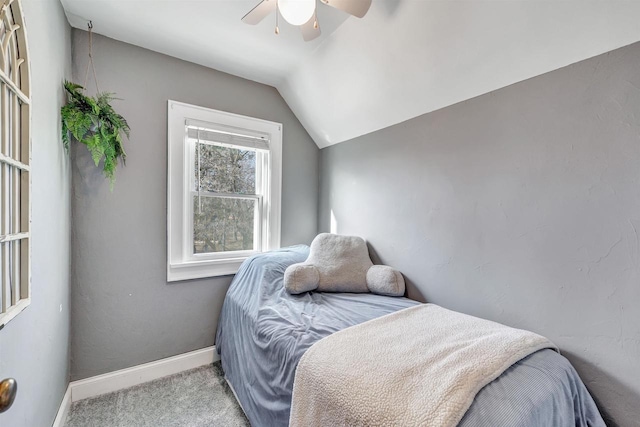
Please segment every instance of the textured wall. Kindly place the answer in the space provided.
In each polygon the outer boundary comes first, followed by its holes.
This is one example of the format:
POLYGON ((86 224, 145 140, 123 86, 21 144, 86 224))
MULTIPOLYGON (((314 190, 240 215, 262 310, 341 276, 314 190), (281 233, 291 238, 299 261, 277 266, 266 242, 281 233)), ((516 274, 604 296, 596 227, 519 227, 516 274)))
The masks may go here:
POLYGON ((59 110, 64 101, 62 81, 71 75, 71 32, 59 2, 55 0, 22 0, 30 52, 32 91, 32 301, 29 307, 0 330, 0 379, 13 376, 18 382, 18 393, 15 403, 9 411, 0 415, 0 425, 4 427, 42 427, 51 426, 66 389, 69 377, 69 281, 70 259, 70 162, 62 146, 60 138, 59 110))
POLYGON ((640 44, 635 44, 321 151, 320 230, 329 230, 332 214, 339 233, 366 236, 381 261, 400 268, 408 279, 410 297, 548 335, 574 364, 599 403, 620 426, 640 426, 640 285, 640 44))
MULTIPOLYGON (((118 111, 126 117, 132 129, 131 138, 126 144, 127 166, 119 169, 113 194, 109 190, 109 185, 92 163, 84 146, 73 150, 72 251, 72 302, 73 310, 71 375, 74 380, 139 364, 212 345, 219 313, 231 277, 208 279, 166 284, 166 225, 167 100, 170 99, 283 123, 282 245, 310 242, 317 230, 318 149, 274 88, 246 80, 97 35, 94 39, 94 56, 101 90, 113 91, 125 99, 115 104, 118 111)), ((73 63, 75 80, 83 84, 86 64, 88 35, 85 31, 73 30, 73 63)))

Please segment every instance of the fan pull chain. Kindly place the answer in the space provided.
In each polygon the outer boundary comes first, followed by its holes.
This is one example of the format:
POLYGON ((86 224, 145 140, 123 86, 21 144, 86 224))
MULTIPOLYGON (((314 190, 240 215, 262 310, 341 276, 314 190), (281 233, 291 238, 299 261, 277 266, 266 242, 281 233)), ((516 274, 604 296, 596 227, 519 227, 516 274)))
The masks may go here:
POLYGON ((101 93, 98 86, 98 82, 97 75, 93 59, 92 51, 92 47, 93 41, 92 42, 93 26, 92 21, 89 21, 88 25, 89 43, 89 60, 87 64, 85 75, 84 88, 86 89, 88 82, 89 72, 89 68, 91 65, 92 70, 97 93, 101 93))
POLYGON ((277 35, 279 35, 280 31, 279 32, 278 19, 279 12, 278 5, 278 1, 276 0, 276 12, 275 16, 276 20, 275 33, 277 35))

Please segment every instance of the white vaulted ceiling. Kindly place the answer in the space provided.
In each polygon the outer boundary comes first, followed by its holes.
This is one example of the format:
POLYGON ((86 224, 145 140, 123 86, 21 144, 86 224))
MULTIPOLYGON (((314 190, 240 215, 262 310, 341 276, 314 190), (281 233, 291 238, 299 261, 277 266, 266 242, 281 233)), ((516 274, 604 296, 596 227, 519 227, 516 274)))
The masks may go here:
POLYGON ((333 31, 347 18, 347 14, 325 7, 319 8, 318 12, 322 25, 322 36, 311 42, 304 42, 298 29, 287 24, 280 18, 280 35, 274 35, 275 14, 271 14, 255 27, 241 22, 241 18, 257 4, 258 0, 61 0, 70 23, 74 27, 86 30, 88 20, 93 22, 95 32, 109 37, 276 87, 333 31))
POLYGON ((86 29, 86 20, 91 19, 97 33, 276 87, 315 141, 321 148, 365 134, 640 40, 640 0, 374 0, 370 12, 361 20, 324 5, 317 6, 323 36, 309 43, 303 41, 297 29, 281 21, 279 37, 273 34, 274 15, 254 27, 239 21, 259 0, 110 0, 61 0, 73 27, 86 29))

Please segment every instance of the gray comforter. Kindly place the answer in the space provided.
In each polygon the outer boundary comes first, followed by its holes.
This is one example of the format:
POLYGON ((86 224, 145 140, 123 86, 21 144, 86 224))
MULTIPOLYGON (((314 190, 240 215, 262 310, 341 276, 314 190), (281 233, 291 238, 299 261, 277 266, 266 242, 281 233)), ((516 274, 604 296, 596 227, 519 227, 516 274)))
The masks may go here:
MULTIPOLYGON (((352 294, 308 293, 296 296, 287 294, 283 286, 283 273, 289 265, 304 261, 308 254, 308 246, 297 246, 255 256, 245 261, 236 275, 225 298, 217 332, 216 347, 221 356, 222 366, 252 426, 287 426, 295 371, 298 362, 306 350, 318 340, 344 328, 417 304, 409 299, 388 297, 371 294, 352 294)), ((591 397, 574 369, 566 359, 552 350, 542 350, 519 361, 479 392, 460 424, 465 427, 478 426, 519 426, 528 427, 601 426, 605 425, 591 397)))

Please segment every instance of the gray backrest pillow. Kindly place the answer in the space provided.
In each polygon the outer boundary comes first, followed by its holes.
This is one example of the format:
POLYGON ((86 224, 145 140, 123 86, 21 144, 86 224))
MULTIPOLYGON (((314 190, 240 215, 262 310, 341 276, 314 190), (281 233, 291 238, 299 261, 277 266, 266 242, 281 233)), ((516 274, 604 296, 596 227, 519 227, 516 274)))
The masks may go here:
POLYGON ((363 238, 352 236, 344 236, 326 233, 321 233, 311 243, 309 256, 305 262, 289 266, 285 271, 284 282, 286 290, 293 295, 314 290, 328 292, 372 292, 377 294, 393 296, 403 296, 405 291, 405 283, 402 274, 391 267, 373 264, 369 257, 367 245, 363 238))

